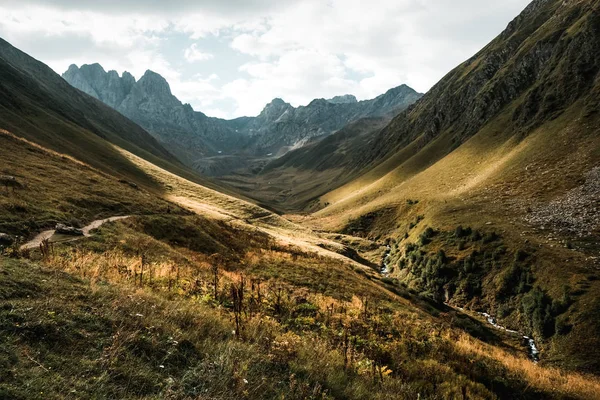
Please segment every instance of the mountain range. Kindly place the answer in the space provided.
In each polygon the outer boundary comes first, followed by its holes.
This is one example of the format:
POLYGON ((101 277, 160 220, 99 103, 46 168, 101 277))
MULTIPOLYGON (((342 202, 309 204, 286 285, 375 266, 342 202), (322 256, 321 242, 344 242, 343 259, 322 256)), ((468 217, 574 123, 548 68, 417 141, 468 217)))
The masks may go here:
POLYGON ((405 85, 399 86, 372 100, 359 101, 352 95, 339 96, 330 100, 318 99, 305 106, 296 108, 280 99, 273 99, 257 117, 243 117, 232 120, 226 120, 209 117, 178 100, 171 92, 168 82, 160 75, 149 70, 137 81, 128 71, 119 76, 115 70, 107 72, 98 64, 78 66, 72 64, 62 76, 71 85, 107 104, 149 131, 170 151, 182 161, 207 175, 220 175, 238 167, 250 158, 276 157, 294 148, 301 147, 314 138, 327 136, 351 122, 364 117, 392 117, 419 99, 422 95, 405 85))

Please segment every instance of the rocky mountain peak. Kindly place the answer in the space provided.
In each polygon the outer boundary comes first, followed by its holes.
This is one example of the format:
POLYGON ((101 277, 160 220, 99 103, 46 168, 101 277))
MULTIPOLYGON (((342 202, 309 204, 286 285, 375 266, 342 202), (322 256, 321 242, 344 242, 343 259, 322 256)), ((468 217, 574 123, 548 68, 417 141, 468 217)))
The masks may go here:
POLYGON ((79 71, 79 67, 75 64, 71 64, 68 69, 64 74, 73 74, 79 71))
POLYGON ((331 103, 330 102, 322 98, 318 99, 315 99, 309 103, 306 107, 314 108, 323 107, 324 107, 331 103))
POLYGON ((358 102, 357 98, 354 95, 348 94, 340 96, 336 96, 332 98, 327 100, 329 102, 335 104, 351 104, 356 103, 358 102))
POLYGON ((276 120, 284 113, 289 109, 293 108, 291 105, 280 98, 276 98, 269 102, 258 117, 262 119, 268 121, 272 121, 276 120))
POLYGON ((122 79, 126 82, 128 82, 135 83, 136 81, 132 74, 127 71, 124 71, 122 75, 122 79))
POLYGON ((150 70, 147 70, 138 83, 142 87, 149 93, 153 93, 157 95, 172 95, 169 84, 163 76, 150 70))
POLYGON ((279 98, 274 98, 271 102, 266 105, 265 108, 277 107, 281 107, 289 105, 289 103, 286 103, 283 99, 279 98))
POLYGON ((99 63, 90 64, 90 65, 86 64, 82 65, 80 69, 81 73, 85 76, 94 81, 100 81, 107 78, 107 74, 103 67, 99 63))
POLYGON ((71 64, 66 72, 62 76, 66 81, 80 90, 91 96, 101 100, 100 96, 90 82, 77 65, 71 64))

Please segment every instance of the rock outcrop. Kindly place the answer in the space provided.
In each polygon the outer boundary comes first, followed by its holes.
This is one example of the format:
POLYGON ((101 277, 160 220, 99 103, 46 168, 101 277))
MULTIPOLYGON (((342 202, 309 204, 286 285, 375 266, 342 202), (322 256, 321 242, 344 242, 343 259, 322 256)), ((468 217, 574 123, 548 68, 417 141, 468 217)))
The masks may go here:
POLYGON ((84 234, 83 230, 70 226, 60 223, 58 223, 55 228, 55 232, 58 234, 68 235, 73 236, 84 236, 84 234))
POLYGON ((0 246, 9 246, 13 244, 15 239, 14 238, 14 237, 8 234, 0 232, 0 246))

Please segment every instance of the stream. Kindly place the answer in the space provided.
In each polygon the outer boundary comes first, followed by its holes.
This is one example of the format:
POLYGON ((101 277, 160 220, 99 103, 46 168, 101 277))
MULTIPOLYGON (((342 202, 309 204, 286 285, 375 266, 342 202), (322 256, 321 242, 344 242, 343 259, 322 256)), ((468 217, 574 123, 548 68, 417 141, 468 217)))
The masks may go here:
MULTIPOLYGON (((501 330, 514 335, 521 335, 518 331, 512 330, 501 325, 497 323, 496 318, 486 312, 476 312, 478 315, 483 316, 490 325, 499 330, 501 330)), ((527 342, 527 346, 529 350, 530 357, 534 363, 538 363, 540 358, 540 352, 536 345, 535 340, 528 336, 522 335, 522 338, 527 342)), ((464 309, 460 307, 453 307, 464 313, 466 313, 464 309)), ((448 303, 443 303, 451 307, 448 303)))
POLYGON ((392 249, 390 245, 387 245, 386 248, 385 252, 382 258, 381 267, 380 271, 383 276, 389 276, 390 271, 389 268, 389 262, 391 255, 391 251, 392 249))
MULTIPOLYGON (((540 358, 540 352, 536 345, 535 340, 529 336, 522 335, 522 338, 527 342, 527 346, 529 350, 529 355, 534 363, 538 363, 540 358)), ((490 325, 499 330, 501 330, 514 335, 521 335, 518 331, 509 329, 497 323, 496 318, 486 312, 477 312, 478 315, 483 316, 490 325)), ((382 257, 381 268, 380 272, 385 277, 389 276, 390 271, 389 267, 392 247, 387 245, 383 256, 382 257)), ((455 308, 464 313, 466 312, 462 307, 452 307, 447 303, 443 303, 450 307, 455 308)))

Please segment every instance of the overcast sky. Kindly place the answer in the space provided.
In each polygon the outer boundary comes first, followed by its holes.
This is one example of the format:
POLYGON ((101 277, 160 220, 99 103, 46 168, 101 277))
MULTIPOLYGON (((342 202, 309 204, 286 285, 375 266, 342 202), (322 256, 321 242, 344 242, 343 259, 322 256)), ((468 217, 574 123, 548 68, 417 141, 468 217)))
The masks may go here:
POLYGON ((211 116, 231 118, 243 115, 256 115, 273 98, 280 97, 296 106, 306 104, 313 99, 349 93, 363 99, 375 97, 388 89, 404 83, 424 93, 455 66, 471 56, 497 35, 528 4, 529 0, 228 0, 0 0, 0 36, 22 50, 47 64, 58 73, 64 72, 70 64, 100 63, 106 70, 130 71, 138 80, 148 68, 159 73, 169 81, 173 93, 181 100, 211 116))

